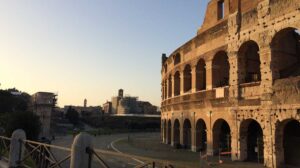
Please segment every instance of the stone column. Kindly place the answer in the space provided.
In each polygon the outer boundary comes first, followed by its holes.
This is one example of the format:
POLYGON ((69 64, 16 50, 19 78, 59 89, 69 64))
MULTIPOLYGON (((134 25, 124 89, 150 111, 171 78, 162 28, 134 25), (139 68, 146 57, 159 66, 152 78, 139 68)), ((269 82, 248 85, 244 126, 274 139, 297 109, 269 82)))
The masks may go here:
POLYGON ((175 89, 174 84, 175 84, 174 79, 174 75, 171 75, 172 88, 170 89, 172 90, 171 97, 174 97, 174 87, 175 89))
POLYGON ((275 142, 275 123, 273 122, 272 115, 270 111, 266 111, 265 114, 266 114, 265 117, 267 121, 264 122, 265 127, 262 127, 263 131, 264 153, 264 164, 266 167, 275 168, 276 166, 276 160, 275 155, 276 157, 275 142))
POLYGON ((208 131, 206 132, 207 134, 207 155, 212 156, 213 156, 213 133, 211 128, 206 130, 208 131))
POLYGON ((197 65, 192 65, 191 69, 191 73, 192 81, 191 79, 192 83, 191 85, 192 87, 192 93, 195 93, 197 89, 196 88, 196 78, 197 74, 196 69, 197 71, 196 66, 197 65))
POLYGON ((273 80, 277 78, 278 76, 278 71, 276 71, 275 66, 273 69, 272 66, 271 54, 271 50, 270 46, 266 46, 266 47, 260 49, 260 53, 261 69, 261 83, 260 87, 261 93, 261 99, 263 104, 269 104, 271 100, 271 97, 273 93, 272 84, 273 86, 273 80))
POLYGON ((165 95, 166 93, 166 99, 168 99, 169 95, 169 80, 170 79, 166 78, 166 87, 165 85, 166 89, 165 89, 166 91, 165 95))
POLYGON ((192 137, 191 142, 191 149, 194 153, 195 152, 197 151, 196 136, 196 121, 195 112, 192 112, 193 120, 191 123, 191 135, 192 133, 191 139, 192 137))
POLYGON ((232 52, 228 52, 228 57, 230 66, 229 79, 229 95, 230 99, 234 101, 235 99, 236 101, 239 96, 239 85, 238 87, 239 81, 239 72, 238 74, 239 69, 237 52, 235 51, 230 51, 232 52))
POLYGON ((165 143, 164 128, 164 124, 162 123, 164 123, 162 119, 161 121, 161 127, 160 138, 162 143, 165 143))
POLYGON ((213 73, 212 60, 208 60, 207 62, 206 60, 206 88, 207 90, 211 90, 213 87, 213 81, 212 83, 213 75, 212 77, 213 73))
POLYGON ((20 161, 23 159, 24 153, 25 148, 24 143, 23 141, 26 140, 26 136, 25 132, 21 129, 17 129, 19 130, 15 130, 12 135, 11 140, 9 155, 9 163, 8 163, 10 168, 11 168, 22 166, 17 162, 20 161))
POLYGON ((94 148, 93 147, 92 137, 88 134, 86 133, 80 133, 80 134, 76 136, 73 142, 71 150, 71 157, 70 168, 79 168, 88 167, 89 163, 89 158, 90 156, 87 151, 88 147, 90 149, 94 148))
POLYGON ((240 146, 239 141, 239 131, 240 123, 237 119, 237 114, 238 116, 237 112, 238 114, 237 110, 233 109, 232 111, 231 109, 233 121, 232 124, 233 127, 229 129, 231 129, 231 150, 232 152, 231 157, 233 161, 238 160, 239 160, 239 153, 240 153, 239 149, 240 151, 239 144, 240 146))
POLYGON ((161 100, 164 100, 164 83, 162 79, 161 88, 161 100))
POLYGON ((183 136, 184 132, 184 126, 183 113, 181 113, 181 117, 180 122, 181 120, 180 125, 180 129, 179 127, 180 131, 180 138, 179 143, 182 147, 184 143, 184 134, 183 136))
POLYGON ((182 69, 180 72, 180 95, 183 95, 184 93, 184 72, 182 69))

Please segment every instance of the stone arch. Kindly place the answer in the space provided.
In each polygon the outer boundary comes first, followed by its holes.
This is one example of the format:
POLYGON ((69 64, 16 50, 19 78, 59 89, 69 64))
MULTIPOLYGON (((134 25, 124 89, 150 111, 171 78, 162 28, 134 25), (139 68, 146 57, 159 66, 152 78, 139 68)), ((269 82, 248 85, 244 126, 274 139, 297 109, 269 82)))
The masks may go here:
POLYGON ((243 43, 239 49, 238 54, 238 65, 239 79, 239 83, 246 83, 260 81, 261 79, 260 63, 259 48, 258 44, 254 41, 250 40, 243 43))
POLYGON ((188 64, 187 64, 184 69, 183 77, 184 79, 184 92, 188 92, 191 91, 192 85, 192 75, 191 66, 188 64))
POLYGON ((191 123, 189 119, 185 119, 183 125, 183 142, 182 146, 185 148, 186 148, 190 149, 191 147, 191 138, 192 140, 191 136, 192 138, 191 129, 191 123))
POLYGON ((258 162, 263 163, 264 161, 264 148, 263 135, 263 131, 261 126, 256 120, 252 119, 242 120, 240 127, 240 154, 241 160, 245 161, 258 162))
POLYGON ((173 131, 173 144, 176 148, 180 143, 180 123, 178 119, 176 119, 174 120, 173 131))
POLYGON ((207 147, 207 128, 204 120, 203 119, 199 119, 198 121, 197 119, 196 126, 196 147, 197 151, 206 151, 207 147))
POLYGON ((168 98, 171 98, 172 96, 172 77, 173 76, 169 75, 168 82, 168 98))
POLYGON ((271 66, 272 70, 275 75, 274 75, 273 79, 281 79, 300 75, 300 33, 299 29, 288 27, 290 28, 285 28, 277 32, 274 36, 271 43, 271 53, 272 57, 271 66))
POLYGON ((167 144, 171 144, 171 128, 172 126, 171 121, 169 118, 167 125, 167 144))
POLYGON ((180 73, 178 70, 174 75, 174 96, 176 96, 180 95, 180 73))
POLYGON ((284 167, 289 166, 300 167, 300 162, 299 158, 300 154, 300 122, 294 119, 287 119, 285 120, 277 123, 277 125, 275 135, 275 146, 277 165, 280 166, 284 167))
POLYGON ((167 96, 168 91, 167 84, 167 80, 165 80, 164 83, 164 99, 165 99, 169 98, 167 96))
POLYGON ((207 89, 206 88, 206 66, 205 61, 204 59, 200 59, 197 64, 196 67, 196 90, 198 91, 207 89))
POLYGON ((177 53, 174 57, 174 65, 176 65, 180 63, 181 61, 181 57, 180 53, 177 53))
MULTIPOLYGON (((213 153, 215 154, 219 154, 219 152, 230 152, 231 150, 231 132, 229 124, 223 119, 219 119, 215 121, 213 127, 213 153)), ((229 154, 228 156, 230 156, 229 154)))
POLYGON ((229 71, 230 65, 229 67, 228 57, 225 51, 219 51, 214 57, 212 61, 212 66, 213 70, 212 75, 212 80, 213 86, 214 88, 218 87, 222 87, 230 85, 229 84, 229 71))

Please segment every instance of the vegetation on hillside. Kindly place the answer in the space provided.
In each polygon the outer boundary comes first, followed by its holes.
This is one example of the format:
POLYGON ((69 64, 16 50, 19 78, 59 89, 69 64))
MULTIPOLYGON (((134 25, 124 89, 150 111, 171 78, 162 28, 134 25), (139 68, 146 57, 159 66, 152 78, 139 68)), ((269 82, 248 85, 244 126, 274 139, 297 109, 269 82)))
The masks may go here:
POLYGON ((26 133, 27 139, 29 139, 34 140, 38 138, 39 133, 41 129, 41 124, 38 116, 31 111, 30 110, 30 102, 31 96, 25 92, 21 92, 14 88, 15 89, 0 90, 0 127, 4 130, 4 134, 7 136, 11 136, 12 132, 17 129, 23 129, 26 133))

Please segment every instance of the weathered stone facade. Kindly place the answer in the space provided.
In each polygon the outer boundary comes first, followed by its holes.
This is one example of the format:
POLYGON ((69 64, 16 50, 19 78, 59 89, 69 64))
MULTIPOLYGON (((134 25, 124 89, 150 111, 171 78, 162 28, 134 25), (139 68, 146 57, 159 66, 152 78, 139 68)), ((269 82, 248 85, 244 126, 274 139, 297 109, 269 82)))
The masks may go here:
POLYGON ((168 58, 163 54, 162 63, 162 102, 161 106, 162 116, 162 141, 171 145, 189 148, 194 151, 203 150, 212 155, 221 152, 231 152, 231 160, 238 160, 259 161, 268 167, 283 167, 287 165, 300 166, 300 137, 300 35, 300 0, 211 0, 208 5, 206 15, 202 26, 195 37, 173 52, 168 58))
POLYGON ((32 95, 32 107, 31 107, 34 113, 35 113, 38 115, 42 125, 41 126, 41 131, 39 136, 42 137, 51 137, 51 124, 52 114, 54 110, 56 104, 57 98, 56 100, 56 96, 54 93, 46 92, 38 92, 32 95))

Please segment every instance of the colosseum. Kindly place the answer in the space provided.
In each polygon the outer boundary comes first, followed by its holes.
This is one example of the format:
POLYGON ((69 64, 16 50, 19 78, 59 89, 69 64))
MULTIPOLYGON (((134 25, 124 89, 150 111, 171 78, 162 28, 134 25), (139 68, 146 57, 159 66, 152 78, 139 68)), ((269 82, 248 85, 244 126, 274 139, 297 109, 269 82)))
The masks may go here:
POLYGON ((221 153, 228 153, 231 160, 259 162, 267 167, 300 167, 300 30, 300 0, 209 0, 204 20, 195 37, 181 46, 168 56, 162 55, 162 73, 161 132, 162 142, 176 147, 185 148, 196 152, 202 151, 209 155, 217 155, 221 153))

